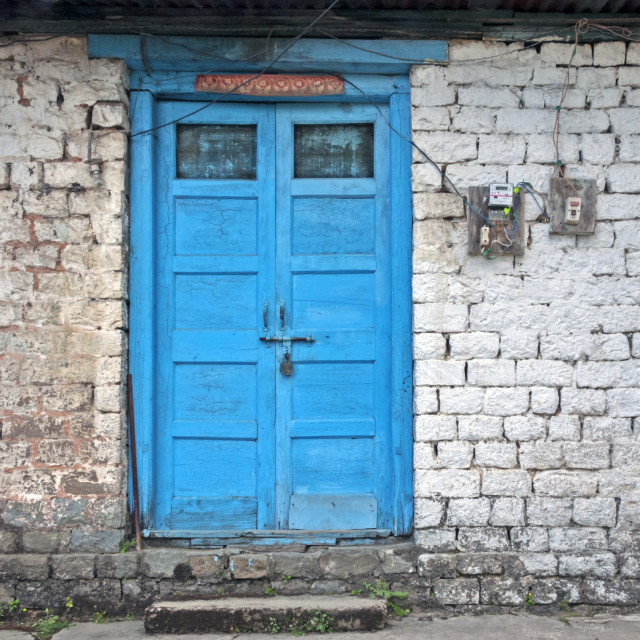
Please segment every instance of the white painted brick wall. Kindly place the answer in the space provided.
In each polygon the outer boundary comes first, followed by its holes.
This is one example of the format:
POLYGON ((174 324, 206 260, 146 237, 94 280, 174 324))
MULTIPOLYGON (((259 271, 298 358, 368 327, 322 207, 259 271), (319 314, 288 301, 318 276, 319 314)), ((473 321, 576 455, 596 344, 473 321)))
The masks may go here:
MULTIPOLYGON (((417 538, 430 548, 446 543, 445 532, 455 530, 459 546, 492 551, 504 544, 503 527, 514 527, 509 537, 514 548, 528 552, 521 562, 544 575, 591 576, 609 579, 617 573, 615 554, 640 543, 637 533, 640 509, 638 452, 633 446, 640 434, 640 88, 640 45, 615 42, 579 45, 569 74, 570 86, 560 116, 560 154, 570 177, 593 177, 597 184, 597 224, 594 236, 551 236, 530 197, 525 201, 528 245, 523 257, 488 260, 466 254, 466 235, 460 229, 459 208, 445 181, 427 196, 433 200, 417 200, 416 218, 438 217, 438 210, 457 212, 441 218, 458 240, 429 254, 429 281, 419 281, 414 289, 416 374, 429 371, 428 389, 438 393, 438 413, 417 415, 416 426, 424 420, 435 451, 438 438, 451 447, 458 441, 474 446, 471 461, 466 447, 448 469, 429 470, 416 476, 416 495, 429 497, 428 507, 417 500, 417 538), (464 475, 458 477, 453 465, 464 466, 464 475), (446 195, 452 200, 429 206, 446 195), (613 531, 609 550, 606 530, 613 531)), ((412 101, 416 106, 429 98, 429 76, 445 97, 449 113, 420 117, 416 108, 416 141, 434 148, 446 174, 462 193, 492 181, 525 180, 547 195, 556 160, 551 134, 573 44, 545 42, 538 52, 528 49, 525 62, 509 57, 463 62, 507 52, 505 44, 456 41, 450 45, 451 63, 444 69, 412 73, 412 101)), ((413 254, 422 255, 429 236, 415 233, 413 254)), ((446 459, 434 454, 437 465, 446 459)))

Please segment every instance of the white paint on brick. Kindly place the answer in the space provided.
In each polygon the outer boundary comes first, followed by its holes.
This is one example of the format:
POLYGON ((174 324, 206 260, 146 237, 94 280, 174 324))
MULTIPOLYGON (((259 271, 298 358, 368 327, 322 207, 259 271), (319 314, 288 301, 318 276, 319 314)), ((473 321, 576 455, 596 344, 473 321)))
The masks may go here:
POLYGON ((468 332, 452 334, 449 339, 450 354, 452 358, 460 359, 483 358, 494 358, 497 356, 500 344, 499 333, 468 332))
POLYGON ((525 525, 524 500, 518 498, 508 497, 502 497, 494 500, 490 520, 492 526, 520 526, 525 525))
POLYGON ((413 401, 415 414, 419 416, 423 414, 437 413, 439 406, 438 397, 436 389, 431 387, 415 387, 413 401))
POLYGON ((501 438, 503 434, 503 418, 496 416, 470 415, 462 415, 458 417, 458 438, 466 440, 487 440, 501 438))
POLYGON ((593 62, 594 66, 616 66, 625 64, 626 50, 626 46, 624 42, 601 42, 594 44, 593 50, 593 62))
MULTIPOLYGON (((592 88, 587 91, 587 101, 591 108, 597 109, 600 108, 609 108, 618 107, 621 102, 623 94, 623 89, 616 87, 614 88, 592 88)), ((626 102, 630 105, 629 101, 626 102)))
POLYGON ((640 174, 637 169, 637 165, 626 163, 620 163, 609 167, 607 171, 607 183, 610 191, 616 193, 640 193, 640 174))
POLYGON ((604 86, 615 86, 617 77, 617 69, 611 68, 602 69, 588 68, 578 69, 576 85, 577 87, 586 89, 597 88, 604 86))
POLYGON ((416 417, 415 424, 415 437, 417 441, 435 441, 456 439, 457 434, 457 425, 455 416, 438 415, 438 416, 425 415, 416 417))
POLYGON ((607 165, 613 162, 616 148, 615 137, 610 134, 585 134, 581 136, 580 147, 583 161, 590 164, 603 165, 607 165))
MULTIPOLYGON (((543 163, 545 164, 554 163, 556 159, 552 136, 550 135, 531 135, 527 137, 527 163, 543 163)), ((579 140, 578 136, 573 134, 569 135, 562 131, 559 140, 559 147, 561 160, 566 163, 577 162, 579 155, 579 140)))
POLYGON ((415 483, 416 487, 415 492, 417 497, 475 497, 479 495, 480 487, 480 476, 478 472, 474 470, 417 470, 415 476, 415 483))
POLYGON ((514 468, 517 464, 517 451, 515 443, 487 442, 479 442, 475 447, 475 463, 479 466, 502 468, 514 468))
POLYGON ((523 497, 529 495, 531 491, 531 477, 529 473, 525 471, 515 470, 508 470, 488 469, 483 471, 482 478, 482 494, 489 496, 512 496, 523 497))
POLYGON ((487 415, 506 416, 519 416, 527 411, 529 404, 529 390, 524 388, 487 388, 484 401, 484 410, 487 415))
POLYGON ((541 46, 541 62, 548 63, 554 65, 566 66, 570 63, 576 67, 587 65, 591 65, 593 62, 592 48, 590 44, 580 45, 574 48, 574 44, 546 43, 541 46))
POLYGON ((517 92, 508 88, 501 88, 481 86, 471 86, 469 87, 461 87, 458 92, 458 104, 462 105, 490 107, 496 108, 513 107, 517 107, 520 101, 520 97, 517 92))
POLYGON ((550 415, 555 414, 559 403, 558 391, 556 389, 547 387, 531 388, 531 408, 534 413, 539 414, 546 414, 550 415))
MULTIPOLYGON (((423 133, 418 131, 414 135, 414 139, 417 145, 435 162, 440 163, 460 162, 470 160, 477 158, 477 140, 475 135, 469 135, 444 132, 427 132, 423 133)), ((413 151, 413 158, 414 162, 425 162, 424 155, 414 148, 413 151)))
POLYGON ((544 418, 540 416, 522 415, 513 415, 506 418, 504 424, 506 438, 512 441, 526 441, 531 440, 544 439, 546 435, 546 422, 544 418))
POLYGON ((482 411, 484 396, 484 388, 461 387, 445 388, 439 390, 440 404, 440 411, 445 414, 476 414, 482 411))

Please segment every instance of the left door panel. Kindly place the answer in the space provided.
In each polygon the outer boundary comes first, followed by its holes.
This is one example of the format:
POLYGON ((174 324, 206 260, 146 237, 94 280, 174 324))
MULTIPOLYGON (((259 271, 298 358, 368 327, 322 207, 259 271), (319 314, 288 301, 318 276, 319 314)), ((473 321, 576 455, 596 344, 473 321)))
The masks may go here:
MULTIPOLYGON (((268 348, 258 339, 273 329, 275 310, 264 303, 274 300, 275 157, 273 105, 225 104, 210 107, 158 131, 158 167, 156 273, 157 371, 155 392, 156 426, 155 507, 156 527, 177 530, 206 530, 214 522, 218 530, 275 529, 274 496, 275 348, 268 348)), ((160 104, 159 121, 173 121, 197 110, 202 103, 172 102, 160 104)))

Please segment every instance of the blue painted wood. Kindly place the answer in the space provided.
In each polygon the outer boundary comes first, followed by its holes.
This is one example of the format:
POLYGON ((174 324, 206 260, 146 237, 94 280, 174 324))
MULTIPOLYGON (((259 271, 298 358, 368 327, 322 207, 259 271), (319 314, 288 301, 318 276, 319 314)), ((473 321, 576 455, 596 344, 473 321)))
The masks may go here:
POLYGON ((280 153, 277 171, 277 297, 287 301, 286 326, 295 335, 318 335, 318 343, 294 345, 294 376, 277 378, 278 416, 278 521, 287 528, 330 527, 353 529, 387 525, 391 519, 385 478, 389 465, 390 411, 387 385, 390 375, 389 293, 390 289, 388 127, 383 119, 389 109, 370 105, 279 105, 277 111, 277 139, 284 149, 292 150, 296 124, 373 123, 375 132, 375 178, 294 179, 294 153, 280 153), (362 258, 368 260, 368 271, 362 271, 362 258), (296 259, 306 261, 304 270, 296 259))
MULTIPOLYGON (((264 301, 273 301, 274 263, 273 249, 274 208, 274 106, 224 105, 184 120, 190 124, 250 124, 257 127, 257 180, 184 180, 177 177, 175 125, 158 130, 159 154, 157 266, 156 297, 157 301, 156 466, 157 499, 155 506, 155 526, 171 529, 274 528, 273 465, 268 462, 274 458, 274 349, 260 348, 264 301)), ((160 117, 173 120, 194 110, 194 103, 163 102, 159 110, 160 117)))
MULTIPOLYGON (((179 536, 213 528, 278 530, 290 526, 291 496, 317 496, 319 506, 325 498, 358 495, 365 501, 373 496, 378 504, 376 526, 407 534, 411 526, 411 377, 409 272, 410 268, 410 154, 388 130, 384 118, 408 132, 408 97, 399 93, 381 115, 373 105, 329 106, 278 105, 278 132, 262 141, 273 159, 277 149, 290 149, 292 115, 304 122, 340 122, 353 116, 352 122, 376 121, 376 133, 387 137, 377 141, 376 179, 292 180, 285 151, 278 151, 278 228, 273 207, 270 223, 246 234, 247 244, 240 243, 235 216, 249 216, 265 188, 261 181, 174 180, 157 188, 159 206, 165 203, 174 220, 152 219, 152 197, 146 201, 148 226, 138 230, 147 254, 147 270, 138 269, 143 282, 153 271, 153 248, 157 234, 158 277, 145 292, 149 309, 156 290, 157 308, 165 311, 165 320, 183 325, 168 338, 158 323, 158 343, 178 372, 193 366, 193 375, 158 372, 158 385, 176 381, 187 393, 176 405, 175 396, 159 399, 160 406, 183 413, 164 427, 171 447, 159 443, 153 452, 150 423, 143 454, 150 463, 155 452, 155 478, 146 478, 144 494, 151 498, 150 487, 157 486, 156 513, 148 513, 144 522, 155 523, 149 531, 179 536), (263 412, 278 409, 278 421, 264 429, 265 422, 249 415, 250 403, 211 400, 207 393, 233 400, 215 368, 228 365, 241 386, 256 378, 240 374, 260 361, 262 306, 261 296, 236 295, 234 307, 205 312, 190 300, 224 290, 230 276, 239 276, 238 292, 265 269, 278 285, 269 308, 269 328, 277 326, 277 303, 286 300, 287 327, 298 333, 306 330, 314 332, 315 344, 293 344, 294 377, 286 379, 276 374, 280 392, 254 396, 263 412), (206 464, 192 451, 216 452, 218 458, 223 446, 237 455, 243 478, 256 484, 255 495, 197 496, 177 495, 194 487, 206 464), (323 382, 322 366, 345 371, 343 398, 354 397, 346 410, 331 398, 331 374, 326 377, 328 408, 314 398, 297 416, 294 402, 295 380, 323 382), (167 313, 168 301, 180 288, 188 318, 167 313), (391 165, 405 171, 405 188, 401 176, 380 190, 379 178, 391 165), (181 485, 157 472, 168 463, 187 472, 181 485), (235 248, 231 272, 221 243, 214 234, 217 227, 235 248), (219 324, 233 321, 240 324, 218 341, 219 324), (270 267, 253 245, 263 248, 270 245, 274 257, 270 267), (386 233, 370 233, 372 215, 375 226, 387 214, 386 233), (261 450, 274 465, 261 464, 253 475, 250 461, 262 460, 261 450), (343 326, 326 325, 345 306, 343 326), (335 228, 342 222, 349 231, 343 245, 335 228), (162 515, 161 500, 173 500, 174 510, 162 515), (395 340, 380 345, 378 335, 393 333, 395 340), (234 502, 233 516, 225 516, 224 501, 234 502), (351 475, 341 469, 353 459, 358 460, 351 475), (345 464, 320 464, 320 460, 329 456, 345 464), (406 312, 400 320, 390 310, 403 306, 406 312), (379 363, 387 360, 389 370, 381 376, 379 363), (203 517, 203 512, 218 517, 217 525, 203 517), (283 130, 280 115, 288 113, 289 123, 283 130), (337 297, 317 295, 325 287, 337 297), (165 281, 171 282, 171 293, 161 291, 165 281), (343 476, 343 483, 337 482, 330 469, 343 476), (201 403, 189 406, 189 393, 201 403), (201 322, 206 328, 185 328, 201 322), (330 415, 331 406, 344 412, 330 415), (213 403, 213 416, 204 415, 213 403), (335 212, 323 206, 334 202, 335 212), (253 313, 253 326, 245 319, 253 313)), ((243 113, 240 104, 215 106, 187 122, 230 121, 245 121, 250 110, 267 109, 273 122, 276 106, 246 104, 249 110, 243 113)), ((332 521, 346 528, 370 527, 372 522, 361 519, 356 502, 337 510, 332 521)), ((148 339, 150 323, 139 322, 137 347, 132 332, 132 356, 137 348, 146 362, 153 362, 153 342, 148 339)), ((175 163, 170 137, 161 132, 158 173, 172 174, 175 163)), ((173 118, 194 111, 194 103, 173 103, 160 115, 173 118)), ((272 372, 276 372, 281 346, 271 346, 272 372)), ((149 96, 140 111, 149 123, 153 99, 149 96)), ((274 182, 276 162, 261 163, 274 182)), ((133 126, 149 127, 139 117, 133 126)), ((235 296, 234 287, 226 286, 227 295, 235 296)))
MULTIPOLYGON (((228 71, 249 71, 264 68, 291 40, 277 38, 271 39, 267 48, 264 39, 252 38, 235 38, 164 36, 144 35, 144 50, 139 35, 103 35, 89 35, 88 49, 90 58, 124 58, 130 68, 143 69, 147 66, 157 70, 178 71, 212 69, 228 71)), ((347 40, 340 42, 332 39, 301 39, 277 61, 277 70, 298 72, 302 69, 306 72, 407 73, 410 65, 406 60, 447 60, 447 41, 401 40, 347 40), (397 60, 390 56, 395 56, 404 60, 397 60)))
POLYGON ((392 501, 393 520, 391 524, 395 536, 409 533, 413 527, 413 417, 412 394, 413 386, 412 369, 411 280, 404 275, 412 272, 411 257, 412 236, 411 148, 407 140, 411 138, 409 82, 407 78, 404 91, 393 94, 390 98, 390 123, 405 139, 397 135, 392 136, 390 150, 392 171, 391 182, 392 219, 391 228, 391 259, 393 266, 391 293, 391 305, 394 311, 391 317, 391 330, 393 339, 391 379, 392 433, 391 441, 393 478, 392 501))
MULTIPOLYGON (((157 144, 155 136, 148 134, 131 139, 131 160, 135 176, 130 185, 130 281, 129 298, 132 311, 129 321, 130 338, 129 347, 129 365, 132 376, 136 426, 136 434, 141 524, 144 528, 152 523, 152 511, 154 480, 153 463, 153 452, 155 413, 153 401, 155 378, 155 350, 154 281, 155 263, 154 252, 157 230, 155 217, 156 187, 155 161, 157 144)), ((141 130, 153 127, 156 122, 156 100, 148 91, 132 92, 132 127, 141 130)), ((130 487, 132 481, 129 473, 130 487)))
POLYGON ((216 531, 214 536, 210 532, 193 529, 177 530, 162 530, 148 529, 144 535, 155 538, 178 538, 172 543, 177 546, 184 546, 182 539, 189 539, 188 546, 194 547, 216 547, 243 544, 256 544, 262 546, 297 544, 320 545, 335 545, 339 539, 341 545, 361 544, 374 544, 377 540, 386 538, 391 535, 391 530, 387 529, 341 530, 329 530, 325 531, 311 530, 292 530, 285 532, 277 530, 264 530, 260 531, 248 529, 242 530, 231 529, 216 531))
POLYGON ((354 520, 362 523, 366 528, 375 529, 377 520, 377 501, 374 495, 368 494, 338 495, 303 495, 299 494, 291 498, 290 509, 290 528, 295 529, 307 529, 311 528, 333 530, 350 529, 354 520))

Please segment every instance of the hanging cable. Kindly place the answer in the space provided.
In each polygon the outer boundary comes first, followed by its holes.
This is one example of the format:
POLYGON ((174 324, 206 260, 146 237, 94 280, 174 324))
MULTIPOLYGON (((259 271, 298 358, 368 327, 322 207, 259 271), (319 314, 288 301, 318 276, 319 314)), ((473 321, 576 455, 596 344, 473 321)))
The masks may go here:
POLYGON ((175 119, 167 123, 156 126, 139 132, 131 133, 131 138, 154 131, 163 127, 172 125, 196 114, 202 111, 226 97, 232 94, 240 88, 255 80, 263 75, 273 67, 295 44, 299 40, 335 6, 341 0, 333 0, 333 2, 324 10, 304 29, 296 36, 286 48, 282 50, 278 56, 256 75, 244 81, 229 91, 221 95, 190 113, 175 119))

